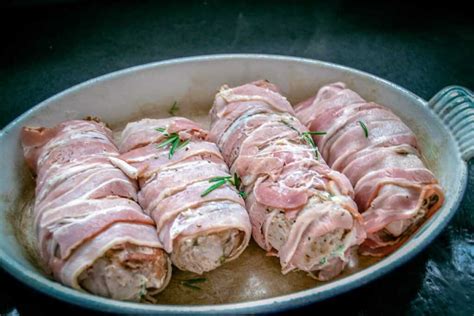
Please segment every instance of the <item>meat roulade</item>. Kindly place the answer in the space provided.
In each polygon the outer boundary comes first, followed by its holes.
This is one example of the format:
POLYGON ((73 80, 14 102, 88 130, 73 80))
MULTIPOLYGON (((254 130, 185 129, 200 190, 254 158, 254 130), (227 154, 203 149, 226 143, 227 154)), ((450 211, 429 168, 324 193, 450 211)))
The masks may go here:
POLYGON ((216 145, 204 140, 208 133, 191 120, 178 117, 166 119, 146 119, 128 124, 122 133, 120 144, 121 159, 127 163, 128 172, 140 181, 139 202, 156 223, 159 238, 167 252, 171 253, 171 260, 178 268, 200 274, 214 269, 226 262, 237 258, 247 246, 251 235, 251 227, 248 215, 244 207, 244 202, 234 184, 234 180, 216 145))
POLYGON ((21 135, 26 161, 36 175, 36 197, 34 207, 34 232, 39 255, 46 270, 62 283, 71 287, 114 299, 137 301, 154 301, 153 296, 165 288, 169 281, 171 274, 170 262, 157 237, 153 222, 137 203, 137 186, 119 169, 110 162, 119 155, 111 137, 111 131, 102 124, 93 121, 75 120, 62 123, 53 128, 24 128, 21 135))
POLYGON ((341 272, 350 259, 352 247, 361 243, 365 236, 360 222, 361 218, 356 205, 352 199, 353 189, 348 179, 338 172, 331 170, 320 156, 307 129, 295 118, 293 109, 289 103, 279 92, 276 86, 265 81, 259 81, 233 88, 224 85, 216 96, 211 113, 212 125, 209 139, 217 144, 232 172, 239 176, 246 194, 246 204, 252 224, 254 240, 271 255, 279 257, 283 274, 296 269, 309 272, 311 276, 321 280, 328 280, 341 272))
POLYGON ((346 88, 344 83, 334 83, 322 87, 316 95, 296 106, 297 117, 312 131, 325 131, 325 135, 314 135, 314 140, 317 144, 323 156, 332 168, 341 172, 349 178, 355 189, 355 198, 364 219, 364 224, 368 237, 360 249, 363 254, 378 256, 383 256, 395 250, 427 219, 443 204, 444 194, 434 175, 423 163, 415 135, 394 113, 387 108, 378 104, 366 101, 354 91, 346 88))

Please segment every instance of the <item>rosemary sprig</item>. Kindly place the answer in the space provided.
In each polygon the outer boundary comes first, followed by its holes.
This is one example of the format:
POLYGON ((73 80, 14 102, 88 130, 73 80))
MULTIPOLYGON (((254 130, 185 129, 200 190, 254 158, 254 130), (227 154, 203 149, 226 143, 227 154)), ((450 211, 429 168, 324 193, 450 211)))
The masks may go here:
POLYGON ((315 154, 316 159, 319 160, 319 154, 318 149, 312 137, 312 135, 324 135, 327 133, 324 131, 312 131, 314 132, 309 131, 305 132, 301 132, 299 131, 284 120, 279 121, 291 129, 297 132, 301 139, 305 142, 310 146, 311 146, 315 154))
POLYGON ((197 286, 190 284, 187 283, 183 283, 181 284, 192 289, 197 290, 201 290, 201 288, 197 286))
POLYGON ((324 131, 307 131, 309 132, 304 132, 311 135, 318 135, 318 136, 322 135, 326 135, 328 133, 324 131))
POLYGON ((190 283, 188 284, 201 283, 207 281, 207 278, 201 277, 202 278, 197 278, 185 280, 180 281, 183 283, 190 283))
POLYGON ((157 128, 154 130, 161 132, 166 138, 164 141, 156 145, 156 148, 162 148, 167 146, 170 145, 170 147, 169 151, 168 158, 171 159, 175 152, 180 149, 186 146, 189 142, 189 140, 182 141, 177 133, 173 133, 169 134, 166 130, 165 128, 157 128))
POLYGON ((297 133, 301 133, 299 131, 286 121, 284 120, 280 120, 281 124, 282 123, 291 129, 297 132, 297 133))
POLYGON ((177 105, 177 101, 174 101, 174 102, 168 112, 170 115, 175 116, 177 111, 179 110, 179 107, 177 105))
POLYGON ((316 159, 319 160, 319 155, 318 148, 315 143, 310 133, 311 132, 302 132, 301 135, 302 140, 306 142, 309 146, 311 146, 315 154, 316 159))
POLYGON ((194 279, 183 280, 179 283, 190 288, 197 290, 201 290, 202 289, 198 286, 197 286, 193 284, 200 283, 207 281, 207 278, 196 278, 194 279))
POLYGON ((365 138, 368 138, 368 129, 364 122, 359 120, 360 121, 357 121, 363 130, 364 132, 365 138))
POLYGON ((206 189, 201 195, 201 197, 205 197, 207 195, 211 192, 215 190, 223 185, 229 181, 228 179, 220 179, 222 180, 214 181, 208 181, 211 182, 215 182, 215 183, 206 189))
POLYGON ((211 192, 224 185, 227 183, 233 186, 239 191, 239 195, 244 199, 248 196, 245 192, 240 190, 241 182, 241 180, 235 172, 233 176, 215 177, 208 180, 209 183, 214 183, 204 191, 201 195, 201 197, 203 197, 207 195, 211 192))

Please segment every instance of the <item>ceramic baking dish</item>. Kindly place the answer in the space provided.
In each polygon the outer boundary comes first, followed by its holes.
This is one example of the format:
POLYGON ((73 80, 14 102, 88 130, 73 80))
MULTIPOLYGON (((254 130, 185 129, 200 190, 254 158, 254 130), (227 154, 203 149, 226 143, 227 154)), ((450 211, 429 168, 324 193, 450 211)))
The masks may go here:
POLYGON ((118 313, 253 313, 285 310, 316 302, 353 289, 385 274, 412 258, 430 243, 448 223, 458 207, 466 188, 467 176, 467 161, 474 156, 474 110, 472 93, 465 88, 454 86, 443 89, 428 102, 397 85, 363 72, 333 64, 312 60, 291 57, 264 55, 215 55, 180 59, 148 64, 123 70, 94 79, 73 87, 42 102, 12 122, 0 132, 0 237, 0 265, 20 281, 42 292, 70 303, 93 309, 118 313), (445 204, 404 246, 383 260, 363 259, 337 279, 324 283, 315 281, 300 273, 280 274, 278 260, 266 256, 253 243, 239 259, 207 275, 209 284, 197 293, 183 289, 177 280, 185 274, 174 269, 174 280, 156 305, 121 302, 95 296, 68 288, 46 277, 32 260, 25 232, 25 227, 33 194, 33 183, 24 163, 19 138, 20 128, 25 125, 50 126, 65 120, 93 115, 99 117, 118 131, 127 121, 145 117, 164 117, 175 100, 179 105, 179 114, 208 124, 207 114, 217 89, 223 84, 236 85, 259 79, 267 79, 277 84, 293 104, 312 96, 321 85, 341 80, 365 98, 390 107, 417 134, 425 161, 440 181, 446 195, 445 204))

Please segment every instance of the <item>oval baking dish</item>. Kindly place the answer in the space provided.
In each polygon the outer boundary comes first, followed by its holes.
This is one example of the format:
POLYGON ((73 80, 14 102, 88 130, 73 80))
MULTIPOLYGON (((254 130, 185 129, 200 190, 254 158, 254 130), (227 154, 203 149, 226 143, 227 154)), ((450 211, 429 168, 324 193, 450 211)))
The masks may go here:
MULTIPOLYGON (((431 242, 447 224, 456 211, 466 189, 467 177, 467 161, 474 156, 474 106, 472 93, 467 89, 455 86, 447 87, 434 96, 429 102, 394 84, 366 73, 337 65, 313 60, 281 56, 261 55, 214 55, 177 59, 130 68, 87 81, 54 96, 32 108, 12 122, 0 132, 1 173, 0 192, 0 266, 22 282, 42 292, 70 303, 97 310, 119 313, 253 313, 285 310, 316 302, 353 289, 379 277, 411 259, 431 242), (224 83, 233 86, 259 79, 267 79, 276 84, 294 105, 314 94, 321 85, 341 80, 365 98, 387 106, 405 122, 416 133, 426 163, 435 174, 445 191, 446 200, 442 208, 419 229, 403 246, 391 255, 364 268, 331 281, 291 293, 254 300, 245 299, 225 304, 210 305, 142 304, 116 301, 73 290, 48 278, 32 263, 25 250, 18 230, 26 201, 32 197, 30 188, 25 185, 30 177, 25 166, 19 138, 21 127, 26 125, 41 126, 52 126, 64 120, 94 116, 99 117, 114 128, 120 128, 125 122, 148 116, 161 117, 168 116, 169 106, 175 101, 180 105, 181 116, 193 116, 205 122, 216 89, 224 83)), ((248 284, 259 286, 258 282, 248 284)))

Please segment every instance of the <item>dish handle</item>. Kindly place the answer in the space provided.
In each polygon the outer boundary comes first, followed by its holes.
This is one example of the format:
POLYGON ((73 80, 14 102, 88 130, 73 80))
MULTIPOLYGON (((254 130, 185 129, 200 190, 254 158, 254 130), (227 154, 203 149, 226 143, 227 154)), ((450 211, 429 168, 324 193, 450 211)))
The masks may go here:
POLYGON ((473 94, 469 89, 459 86, 448 86, 440 91, 428 102, 428 106, 433 110, 436 115, 440 118, 453 134, 460 148, 462 158, 467 161, 474 157, 474 99, 473 94))

